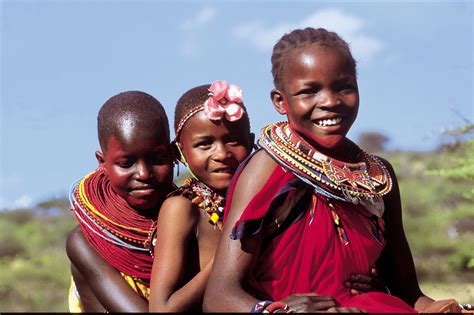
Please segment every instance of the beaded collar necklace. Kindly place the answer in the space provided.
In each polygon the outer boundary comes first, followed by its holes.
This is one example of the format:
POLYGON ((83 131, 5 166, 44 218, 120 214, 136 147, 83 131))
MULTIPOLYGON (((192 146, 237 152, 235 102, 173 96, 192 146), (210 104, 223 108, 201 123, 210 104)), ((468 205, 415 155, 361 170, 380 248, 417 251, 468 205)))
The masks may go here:
POLYGON ((382 162, 376 157, 361 150, 358 157, 362 162, 349 163, 336 160, 319 152, 296 133, 292 131, 287 122, 281 122, 269 125, 263 128, 258 144, 280 164, 289 170, 296 176, 313 187, 319 193, 327 197, 356 204, 360 202, 366 206, 367 201, 374 206, 382 201, 381 197, 389 192, 392 186, 392 180, 388 171, 382 162))
POLYGON ((188 187, 194 192, 190 195, 190 199, 193 204, 197 205, 200 210, 207 215, 210 224, 217 228, 222 231, 222 223, 224 212, 225 201, 225 197, 217 193, 208 187, 198 180, 194 178, 188 178, 184 180, 182 187, 188 187))
POLYGON ((72 185, 69 196, 72 211, 79 223, 85 236, 94 249, 115 268, 124 273, 142 279, 148 286, 153 260, 151 249, 151 233, 156 225, 156 221, 146 217, 130 207, 127 203, 112 190, 110 182, 101 169, 91 173, 72 185))

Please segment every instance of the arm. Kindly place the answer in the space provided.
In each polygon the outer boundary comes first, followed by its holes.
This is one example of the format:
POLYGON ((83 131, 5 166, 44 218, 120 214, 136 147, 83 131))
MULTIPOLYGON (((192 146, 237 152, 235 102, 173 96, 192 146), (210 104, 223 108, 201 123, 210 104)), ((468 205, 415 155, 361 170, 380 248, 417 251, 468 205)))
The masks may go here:
POLYGON ((150 291, 150 303, 149 308, 150 312, 183 312, 195 309, 200 311, 206 283, 208 279, 212 265, 212 259, 199 273, 199 255, 192 255, 197 250, 196 229, 200 214, 188 199, 180 196, 175 196, 167 199, 163 204, 160 210, 158 219, 155 252, 155 259, 153 264, 150 291))
MULTIPOLYGON (((87 283, 91 290, 95 295, 97 299, 104 308, 110 312, 146 312, 148 308, 147 301, 142 298, 129 286, 116 269, 111 266, 99 255, 94 250, 89 244, 82 232, 81 227, 77 227, 69 233, 66 244, 67 253, 72 264, 77 271, 83 278, 82 282, 87 283)), ((78 287, 80 295, 82 293, 78 287)))
POLYGON ((99 313, 100 312, 102 313, 107 310, 105 309, 92 291, 89 285, 75 265, 71 262, 71 272, 76 288, 76 289, 79 294, 80 298, 80 303, 85 313, 86 312, 95 312, 99 313))
POLYGON ((419 310, 434 300, 424 295, 419 287, 412 255, 403 229, 400 193, 396 176, 392 167, 388 161, 382 160, 389 171, 393 181, 393 186, 391 191, 384 197, 385 207, 383 218, 385 222, 387 242, 385 247, 377 263, 380 274, 392 294, 399 297, 418 310, 419 310))
POLYGON ((233 196, 232 197, 231 205, 218 246, 214 260, 216 268, 214 268, 209 279, 204 298, 203 309, 206 312, 248 312, 259 300, 255 298, 245 291, 243 287, 246 275, 250 274, 253 266, 260 251, 262 239, 259 233, 254 237, 241 240, 231 240, 229 237, 233 227, 243 212, 246 206, 253 197, 263 186, 276 165, 264 152, 258 152, 249 162, 245 167, 237 181, 233 196))
MULTIPOLYGON (((261 151, 254 156, 245 167, 237 181, 232 198, 231 205, 223 230, 223 234, 219 242, 215 257, 215 263, 208 282, 204 298, 203 308, 204 312, 248 312, 259 300, 248 293, 244 288, 247 275, 251 274, 260 252, 264 233, 259 233, 251 237, 241 240, 231 240, 229 236, 233 227, 243 212, 247 205, 264 185, 277 165, 265 152, 261 151)), ((280 300, 287 304, 292 311, 302 312, 328 310, 337 312, 348 310, 335 307, 339 304, 330 296, 320 296, 314 293, 303 293, 301 294, 294 294, 280 300)), ((353 312, 359 311, 352 308, 353 312)))

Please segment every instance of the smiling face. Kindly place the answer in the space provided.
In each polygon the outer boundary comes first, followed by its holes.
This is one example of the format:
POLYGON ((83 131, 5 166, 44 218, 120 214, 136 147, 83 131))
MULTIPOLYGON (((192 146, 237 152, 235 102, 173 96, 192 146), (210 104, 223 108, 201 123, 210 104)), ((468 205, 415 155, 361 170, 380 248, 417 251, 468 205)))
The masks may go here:
POLYGON ((139 210, 146 210, 160 206, 168 192, 170 191, 172 183, 172 159, 167 135, 158 126, 153 130, 142 130, 132 125, 123 124, 121 135, 113 135, 109 138, 106 150, 102 153, 96 151, 96 155, 100 165, 108 176, 113 190, 124 199, 133 208, 139 210))
POLYGON ((322 151, 330 150, 338 147, 345 142, 345 137, 356 118, 359 104, 359 97, 355 69, 350 57, 347 52, 340 48, 333 46, 325 46, 313 44, 296 49, 289 55, 284 67, 282 90, 272 90, 272 99, 275 107, 279 113, 287 115, 290 126, 311 144, 322 151))
POLYGON ((180 134, 180 143, 183 154, 191 170, 196 177, 210 188, 222 194, 226 191, 230 184, 233 175, 240 162, 242 162, 250 153, 253 142, 252 136, 244 122, 244 119, 234 122, 230 122, 224 119, 212 121, 205 115, 204 111, 200 111, 188 120, 185 124, 180 134))

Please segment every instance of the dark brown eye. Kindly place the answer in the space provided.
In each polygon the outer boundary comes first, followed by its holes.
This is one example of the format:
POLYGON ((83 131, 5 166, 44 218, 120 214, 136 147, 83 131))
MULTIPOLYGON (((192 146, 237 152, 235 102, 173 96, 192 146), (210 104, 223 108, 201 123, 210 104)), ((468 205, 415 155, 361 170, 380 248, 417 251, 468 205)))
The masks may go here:
POLYGON ((130 168, 134 163, 134 161, 130 159, 128 159, 126 160, 120 161, 116 163, 119 167, 124 168, 130 168))

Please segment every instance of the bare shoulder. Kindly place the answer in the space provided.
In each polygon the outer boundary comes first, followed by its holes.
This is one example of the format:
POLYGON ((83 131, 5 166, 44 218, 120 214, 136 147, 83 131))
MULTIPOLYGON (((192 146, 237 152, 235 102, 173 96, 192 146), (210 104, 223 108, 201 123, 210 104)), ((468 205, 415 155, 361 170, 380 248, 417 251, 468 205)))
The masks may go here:
POLYGON ((159 217, 167 217, 171 216, 175 217, 175 216, 183 218, 188 218, 197 217, 196 214, 193 203, 187 198, 177 195, 179 196, 172 196, 167 198, 163 203, 160 209, 159 217))
POLYGON ((240 176, 238 180, 236 189, 245 189, 246 187, 254 191, 255 189, 260 190, 266 182, 272 173, 278 165, 264 150, 258 152, 253 156, 245 167, 240 176))
POLYGON ((102 269, 103 270, 108 268, 112 269, 105 259, 100 256, 89 243, 84 234, 80 226, 77 226, 69 233, 66 242, 66 251, 68 256, 70 260, 80 271, 84 275, 88 276, 93 274, 96 275, 100 274, 102 269))
POLYGON ((199 221, 199 211, 197 211, 195 205, 188 199, 182 196, 171 196, 165 200, 160 209, 157 222, 157 236, 161 236, 164 242, 163 236, 167 239, 171 238, 176 239, 182 236, 189 237, 194 234, 194 231, 199 221))
POLYGON ((235 222, 237 219, 253 198, 262 188, 278 165, 266 152, 262 150, 256 153, 247 164, 238 178, 232 198, 231 203, 231 209, 228 216, 228 221, 235 222))
POLYGON ((67 237, 66 244, 66 251, 70 260, 73 262, 79 258, 84 254, 88 254, 91 249, 79 225, 75 227, 69 233, 67 237))

